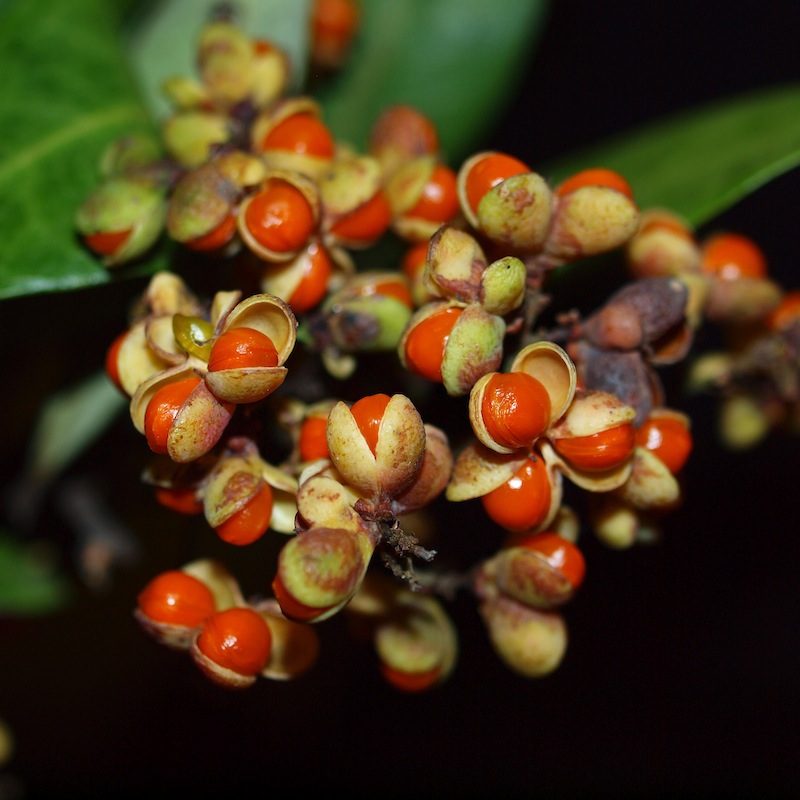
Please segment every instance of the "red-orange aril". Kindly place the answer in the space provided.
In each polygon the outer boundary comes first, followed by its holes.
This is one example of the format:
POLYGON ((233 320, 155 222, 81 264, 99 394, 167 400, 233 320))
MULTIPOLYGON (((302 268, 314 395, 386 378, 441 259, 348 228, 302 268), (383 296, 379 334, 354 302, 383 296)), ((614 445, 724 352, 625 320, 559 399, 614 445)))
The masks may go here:
POLYGON ((534 377, 522 372, 495 373, 484 387, 481 408, 482 420, 491 439, 501 446, 514 449, 530 445, 543 433, 549 422, 551 406, 550 397, 544 385, 534 377))
POLYGON ((232 545, 241 546, 249 545, 261 538, 267 532, 271 520, 274 503, 274 494, 269 484, 263 483, 258 491, 244 506, 214 529, 222 540, 232 545))
POLYGON ((197 647, 207 658, 219 666, 230 670, 238 675, 255 676, 264 668, 270 656, 272 644, 272 637, 269 627, 263 617, 253 609, 244 607, 235 607, 214 613, 206 620, 197 640, 197 647))
POLYGON ((317 306, 326 295, 329 281, 333 271, 333 265, 326 249, 316 241, 309 245, 302 276, 288 300, 290 306, 296 314, 302 314, 317 306))
POLYGON ((476 213, 481 200, 493 187, 510 177, 520 174, 529 173, 530 169, 525 163, 504 153, 497 152, 488 154, 471 166, 465 181, 465 188, 467 201, 472 210, 476 213))
POLYGON ((287 151, 299 154, 322 158, 331 158, 334 154, 335 146, 333 137, 327 125, 315 114, 308 112, 301 112, 289 116, 277 124, 267 133, 262 142, 262 149, 287 151))
POLYGON ((83 240, 88 249, 98 255, 108 256, 112 256, 122 247, 129 237, 132 231, 130 228, 122 231, 105 231, 92 234, 87 234, 83 236, 83 240))
POLYGON ((582 583, 585 575, 586 566, 584 557, 577 545, 552 531, 543 531, 537 533, 516 535, 511 537, 508 542, 508 546, 523 547, 541 554, 551 566, 561 572, 573 588, 577 589, 582 583))
POLYGON ((278 365, 279 358, 278 353, 271 339, 258 329, 244 327, 235 327, 223 332, 217 339, 212 347, 209 357, 208 369, 211 373, 223 370, 268 367, 274 367, 278 365))
POLYGON ((385 193, 381 188, 370 199, 360 206, 334 223, 331 228, 331 232, 336 236, 348 241, 367 244, 379 238, 390 226, 392 219, 392 211, 385 193))
POLYGON ((157 487, 155 490, 155 496, 160 505, 180 513, 187 515, 195 515, 203 512, 204 508, 202 499, 198 497, 195 489, 179 489, 167 487, 157 487))
POLYGON ((727 280, 734 280, 740 278, 764 278, 767 274, 767 264, 765 255, 755 241, 741 234, 729 232, 723 232, 713 235, 704 241, 701 248, 701 268, 705 272, 727 280))
POLYGON ((125 331, 116 337, 106 352, 105 365, 105 371, 109 378, 120 391, 127 395, 122 385, 119 373, 119 353, 123 343, 128 335, 128 331, 125 331))
POLYGON ((454 218, 459 209, 459 203, 457 189, 457 177, 455 171, 443 164, 436 164, 432 176, 425 185, 421 196, 414 206, 405 215, 409 217, 418 218, 433 222, 444 223, 454 218))
POLYGON ((800 290, 793 290, 784 293, 783 297, 777 306, 767 317, 765 321, 768 330, 777 331, 782 329, 794 323, 800 319, 800 290))
POLYGON ((262 247, 277 253, 284 253, 296 251, 306 243, 316 224, 315 215, 309 202, 301 190, 283 180, 272 180, 261 190, 254 195, 246 207, 244 215, 245 226, 252 236, 262 247))
POLYGON ((575 468, 588 471, 600 471, 618 466, 632 454, 635 443, 635 430, 632 424, 626 423, 588 436, 557 439, 553 441, 554 448, 567 462, 575 468))
POLYGON ((208 251, 217 250, 223 247, 232 240, 236 231, 236 218, 233 213, 229 213, 220 223, 207 233, 185 242, 185 246, 196 251, 208 251))
POLYGON ((144 616, 157 623, 193 628, 199 625, 216 610, 214 596, 208 586, 199 579, 181 570, 169 570, 153 578, 138 595, 138 607, 144 616))
POLYGON ((380 666, 380 672, 384 679, 392 686, 402 691, 409 693, 415 693, 423 691, 436 684, 441 674, 441 667, 436 667, 430 670, 419 672, 414 672, 402 671, 389 666, 383 661, 380 666))
POLYGON ((145 435, 150 449, 159 454, 166 454, 169 433, 178 412, 190 394, 200 383, 201 379, 197 377, 190 377, 171 382, 156 391, 145 409, 144 426, 145 435))
POLYGON ((667 467, 673 475, 681 470, 686 462, 691 452, 693 444, 692 436, 686 425, 678 419, 670 417, 657 417, 650 416, 636 431, 635 439, 637 445, 646 448, 655 454, 667 467))
POLYGON ((377 445, 380 427, 386 408, 391 399, 388 395, 379 393, 362 398, 352 405, 351 412, 372 453, 375 454, 377 445))
POLYGON ((564 196, 580 188, 588 186, 597 186, 611 188, 623 194, 633 200, 633 191, 627 180, 617 172, 606 168, 590 168, 574 174, 566 179, 557 187, 556 192, 557 196, 564 196))
POLYGON ((409 331, 404 344, 406 363, 409 369, 416 374, 433 382, 442 382, 442 363, 446 346, 453 328, 464 309, 457 307, 447 307, 424 318, 409 331))
POLYGON ((298 446, 301 461, 313 461, 330 457, 326 436, 327 422, 327 416, 312 415, 306 418, 301 425, 298 446))
POLYGON ((413 308, 413 302, 411 296, 410 290, 407 283, 402 277, 398 276, 397 279, 382 279, 363 283, 358 291, 362 296, 381 295, 394 298, 398 300, 409 308, 413 308))
POLYGON ((401 270, 412 283, 416 280, 418 275, 424 267, 427 260, 427 255, 429 244, 428 240, 411 246, 406 250, 401 263, 401 270))
POLYGON ((312 620, 327 611, 332 606, 322 607, 313 607, 305 605, 294 597, 285 586, 279 575, 273 580, 272 587, 275 598, 280 606, 283 613, 287 618, 297 621, 307 621, 312 620))
POLYGON ((552 489, 547 467, 542 457, 533 457, 527 459, 512 477, 499 487, 481 497, 482 504, 489 517, 499 525, 509 531, 515 532, 533 529, 545 520, 550 509, 552 494, 552 489))

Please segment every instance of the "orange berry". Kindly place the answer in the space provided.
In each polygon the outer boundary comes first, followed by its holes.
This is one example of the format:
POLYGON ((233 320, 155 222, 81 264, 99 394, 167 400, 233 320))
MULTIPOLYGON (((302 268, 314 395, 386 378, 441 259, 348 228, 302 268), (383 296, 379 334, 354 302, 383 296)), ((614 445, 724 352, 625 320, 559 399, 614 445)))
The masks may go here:
POLYGON ((433 222, 445 223, 451 220, 459 210, 459 203, 457 189, 457 177, 455 171, 443 164, 436 164, 432 176, 425 185, 421 197, 405 216, 419 218, 433 222))
POLYGON ((360 398, 350 409, 353 416, 372 453, 375 454, 381 422, 390 399, 389 395, 383 394, 376 394, 360 398))
POLYGON ((633 196, 632 188, 626 179, 615 171, 605 168, 590 168, 579 172, 567 178, 556 188, 556 195, 563 196, 585 186, 598 186, 611 188, 625 195, 632 200, 633 196))
POLYGON ((780 330, 786 327, 800 319, 800 290, 785 292, 778 305, 768 316, 765 321, 768 329, 772 331, 780 330))
POLYGON ((167 444, 169 432, 177 414, 183 404, 191 393, 200 383, 201 378, 193 376, 168 383, 156 391, 145 409, 144 426, 145 435, 150 449, 159 454, 165 454, 167 450, 167 444))
POLYGON ((561 572, 573 588, 577 589, 583 582, 586 567, 584 556, 580 550, 574 543, 551 531, 544 531, 537 533, 517 535, 510 537, 507 546, 523 547, 543 555, 551 566, 561 572))
POLYGON ((207 585, 197 578, 181 570, 171 570, 160 574, 148 583, 138 595, 138 607, 145 617, 155 622, 192 628, 198 626, 208 617, 215 612, 215 602, 213 594, 207 585))
POLYGON ((380 672, 384 679, 392 686, 402 691, 409 693, 414 693, 423 691, 434 685, 438 680, 441 674, 441 668, 437 667, 423 672, 411 672, 403 671, 393 668, 382 662, 380 665, 380 672))
POLYGON ((385 193, 381 188, 370 199, 350 213, 338 220, 331 228, 331 232, 340 238, 350 241, 368 243, 377 239, 387 230, 392 220, 392 211, 385 193))
POLYGON ((643 234, 659 230, 670 232, 686 240, 694 242, 695 238, 694 232, 679 220, 674 218, 663 215, 644 220, 637 231, 637 235, 641 236, 643 234))
POLYGON ((499 487, 481 497, 483 507, 490 518, 505 529, 511 531, 525 531, 534 528, 545 520, 550 509, 552 489, 546 464, 541 457, 529 457, 511 478, 499 487))
POLYGON ((513 157, 499 152, 488 154, 472 166, 466 178, 465 187, 467 200, 472 210, 476 213, 481 200, 493 187, 510 177, 520 174, 529 173, 530 169, 525 163, 513 157))
POLYGON ((406 250, 401 263, 401 270, 413 284, 420 272, 424 267, 427 260, 427 255, 429 244, 428 240, 411 246, 406 250))
POLYGON ((105 361, 105 369, 106 373, 110 379, 119 390, 125 394, 127 394, 122 386, 121 380, 119 374, 119 367, 118 360, 121 347, 129 331, 125 331, 114 339, 107 351, 105 361))
POLYGON ((693 441, 690 431, 680 420, 672 417, 650 417, 636 430, 635 437, 636 444, 653 452, 667 467, 674 475, 681 470, 686 462, 692 449, 693 441))
POLYGON ((608 469, 619 465, 632 454, 635 443, 635 429, 631 423, 626 423, 594 434, 580 437, 564 438, 553 441, 554 449, 574 467, 582 470, 597 471, 608 469))
POLYGON ((311 22, 312 52, 324 58, 326 62, 332 58, 341 57, 348 48, 359 27, 360 21, 360 14, 358 4, 352 0, 315 0, 312 9, 311 22))
POLYGON ((220 249, 231 241, 236 231, 236 218, 233 213, 229 213, 217 226, 207 233, 194 239, 189 240, 184 243, 186 247, 198 251, 207 251, 220 249))
POLYGON ((326 436, 327 422, 327 416, 308 416, 301 425, 298 447, 301 461, 312 461, 330 457, 326 436))
POLYGON ((219 666, 230 670, 238 675, 255 676, 263 669, 270 655, 272 644, 271 632, 264 618, 253 609, 244 607, 235 607, 214 613, 207 619, 197 640, 197 647, 207 658, 219 666))
POLYGON ((422 320, 410 330, 405 342, 405 357, 408 368, 416 374, 433 382, 442 382, 442 364, 445 348, 453 328, 464 309, 458 307, 447 307, 430 315, 422 320))
POLYGON ((398 300, 409 308, 413 308, 413 303, 410 291, 405 280, 398 276, 396 280, 389 279, 372 281, 362 284, 359 290, 360 296, 380 295, 392 297, 398 300))
POLYGON ((723 279, 730 280, 741 278, 764 278, 767 274, 766 258, 760 247, 751 238, 735 233, 724 232, 713 235, 704 241, 701 248, 701 270, 723 279))
POLYGON ((241 546, 249 545, 261 538, 268 529, 271 520, 274 501, 273 491, 268 483, 263 483, 258 492, 249 500, 247 504, 218 526, 215 530, 222 540, 232 545, 241 546))
POLYGON ((491 377, 484 388, 481 406, 482 419, 489 435, 493 441, 507 448, 519 448, 530 445, 543 433, 549 422, 551 404, 549 395, 541 382, 526 373, 517 372, 503 374, 497 373, 491 377))
POLYGON ((157 487, 155 490, 155 495, 157 502, 166 507, 183 514, 192 515, 202 513, 204 509, 203 501, 197 497, 197 492, 193 489, 177 489, 165 487, 157 487))
POLYGON ((300 190, 283 180, 271 180, 266 187, 254 195, 245 210, 245 223, 249 232, 260 245, 269 250, 282 253, 295 251, 306 243, 315 226, 314 214, 309 202, 300 190))
POLYGON ((267 133, 262 142, 262 150, 279 150, 288 151, 298 154, 322 158, 331 158, 334 154, 334 139, 329 129, 322 120, 314 114, 309 112, 292 114, 277 124, 267 133))
POLYGON ((329 281, 333 271, 333 266, 326 249, 317 242, 312 242, 307 249, 307 258, 302 277, 288 300, 289 304, 296 314, 307 312, 319 304, 327 293, 329 281))
POLYGON ((124 245, 131 233, 131 229, 120 231, 103 231, 92 234, 83 235, 83 240, 88 249, 98 255, 109 256, 113 255, 124 245))
POLYGON ((306 621, 311 620, 328 610, 332 606, 322 607, 313 607, 305 605, 296 599, 286 588, 278 574, 273 581, 272 587, 275 598, 279 604, 284 615, 290 619, 297 621, 306 621))
POLYGON ((258 330, 247 327, 236 327, 223 332, 217 339, 212 347, 209 357, 208 370, 214 372, 230 369, 242 369, 260 367, 274 367, 278 365, 279 358, 277 350, 270 338, 258 330))

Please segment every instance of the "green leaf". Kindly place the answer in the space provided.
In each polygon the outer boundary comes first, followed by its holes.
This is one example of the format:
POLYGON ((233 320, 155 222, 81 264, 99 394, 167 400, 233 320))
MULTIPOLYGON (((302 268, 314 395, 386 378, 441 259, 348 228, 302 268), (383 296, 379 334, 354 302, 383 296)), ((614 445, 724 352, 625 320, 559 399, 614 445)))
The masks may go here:
POLYGON ((70 586, 64 577, 58 573, 48 552, 35 544, 24 545, 5 533, 0 532, 0 615, 38 615, 52 612, 63 606, 70 597, 70 586))
POLYGON ((72 0, 60 4, 47 0, 18 0, 6 3, 0 10, 0 71, 4 77, 0 109, 0 198, 0 298, 43 292, 73 289, 109 282, 111 275, 78 243, 73 227, 74 211, 98 181, 97 164, 104 147, 120 135, 133 131, 152 132, 151 125, 123 55, 119 34, 121 15, 127 4, 100 0, 72 0))
POLYGON ((99 436, 127 405, 127 401, 111 382, 105 372, 99 372, 74 387, 50 396, 40 412, 31 442, 27 470, 29 477, 39 483, 50 481, 78 456, 99 436))
POLYGON ((643 208, 662 206, 679 213, 696 226, 703 224, 768 182, 800 164, 800 84, 791 84, 746 94, 681 113, 603 142, 545 166, 542 173, 555 182, 586 167, 602 166, 618 171, 631 182, 638 205, 643 208))
POLYGON ((325 107, 326 119, 336 136, 363 151, 371 127, 378 114, 391 104, 410 104, 432 118, 438 128, 444 154, 454 164, 462 160, 493 127, 521 78, 520 62, 531 56, 544 25, 549 2, 542 0, 396 0, 363 0, 362 26, 350 59, 341 74, 316 92, 325 107))

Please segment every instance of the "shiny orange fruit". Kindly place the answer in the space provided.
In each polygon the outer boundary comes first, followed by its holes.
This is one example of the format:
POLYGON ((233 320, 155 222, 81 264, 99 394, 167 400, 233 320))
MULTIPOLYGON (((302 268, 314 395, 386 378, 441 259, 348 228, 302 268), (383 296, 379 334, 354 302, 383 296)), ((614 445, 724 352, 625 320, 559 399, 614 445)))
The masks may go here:
POLYGON ((197 497, 197 492, 193 489, 178 489, 167 487, 157 487, 155 490, 155 498, 161 505, 182 514, 191 515, 202 513, 204 509, 203 500, 197 497))
POLYGON ((611 188, 623 194, 632 200, 633 192, 629 183, 621 174, 606 168, 590 168, 579 172, 567 178, 557 188, 555 193, 559 196, 564 196, 580 188, 587 186, 598 186, 611 188))
POLYGON ((372 197, 360 206, 334 223, 331 228, 331 233, 347 241, 368 244, 379 238, 390 226, 392 219, 392 211, 385 192, 380 188, 372 197))
POLYGON ((313 607, 305 605, 294 597, 288 590, 283 583, 279 575, 273 580, 272 587, 275 598, 278 602, 284 615, 290 619, 297 621, 307 621, 312 620, 331 608, 331 606, 323 607, 313 607))
POLYGON ((498 152, 488 154, 472 165, 466 178, 465 187, 467 201, 472 210, 476 213, 481 200, 493 187, 512 176, 531 172, 530 168, 522 161, 506 154, 498 152))
POLYGON ((236 231, 236 218, 233 213, 229 213, 217 226, 207 233, 203 235, 187 241, 184 243, 186 247, 198 251, 208 251, 217 250, 228 244, 233 238, 236 231))
POLYGON ((765 322, 768 329, 772 331, 777 331, 785 328, 800 319, 800 290, 793 290, 785 293, 778 305, 767 317, 765 322))
POLYGON ((577 545, 552 531, 543 531, 538 533, 526 534, 520 534, 510 537, 506 546, 523 547, 541 554, 545 558, 549 565, 561 572, 573 588, 577 589, 583 582, 586 568, 584 556, 577 545))
POLYGON ((150 449, 159 454, 167 454, 167 443, 170 430, 177 414, 190 394, 200 383, 201 379, 194 376, 171 382, 156 391, 145 409, 144 426, 145 435, 150 449))
POLYGON ((207 618, 197 641, 197 648, 212 662, 239 675, 252 676, 259 674, 267 662, 271 653, 272 639, 270 629, 263 617, 253 609, 244 607, 234 607, 215 613, 207 618))
POLYGON ((288 300, 289 304, 296 314, 301 314, 310 310, 318 305, 326 295, 330 278, 333 272, 333 264, 327 251, 320 243, 312 242, 307 249, 307 256, 301 278, 288 300))
POLYGON ((245 209, 244 220, 248 231, 261 246, 276 253, 284 253, 296 251, 306 243, 316 224, 315 216, 309 201, 300 190, 286 181, 276 179, 268 182, 267 186, 255 194, 245 209))
POLYGON ((122 231, 105 231, 84 235, 83 240, 88 249, 98 255, 107 256, 112 256, 122 247, 129 237, 132 231, 130 228, 122 231))
POLYGON ((453 328, 463 311, 461 307, 447 307, 424 318, 409 331, 405 341, 405 358, 407 366, 414 373, 433 382, 442 382, 442 363, 446 346, 453 328))
POLYGON ((107 375, 114 384, 122 393, 127 395, 122 385, 119 373, 119 365, 118 360, 121 347, 129 331, 125 331, 116 337, 106 352, 105 365, 105 370, 107 375))
POLYGON ((436 684, 441 674, 441 667, 436 667, 430 670, 419 672, 415 672, 401 671, 381 662, 380 667, 381 674, 388 683, 399 690, 409 693, 415 693, 423 691, 431 687, 436 684))
POLYGON ((313 461, 330 457, 326 436, 327 422, 327 416, 311 415, 306 418, 301 425, 298 446, 301 461, 313 461))
POLYGON ((257 329, 244 327, 235 327, 223 332, 213 344, 209 357, 208 368, 210 372, 232 369, 241 369, 261 367, 274 367, 278 365, 279 359, 278 352, 270 338, 257 329))
POLYGON ((353 416, 372 453, 375 454, 377 445, 380 427, 386 408, 391 398, 386 394, 379 393, 374 395, 366 396, 354 403, 350 409, 353 416))
POLYGON ((542 383, 526 373, 518 372, 495 373, 484 387, 481 405, 482 420, 491 439, 498 444, 507 448, 520 448, 532 444, 545 430, 549 422, 551 406, 550 396, 542 383))
POLYGON ((635 430, 632 424, 626 423, 588 436, 556 439, 552 442, 556 451, 575 468, 588 471, 600 471, 618 466, 632 454, 635 443, 635 430))
POLYGON ((636 444, 653 452, 667 467, 674 475, 683 468, 691 452, 693 445, 693 441, 691 433, 685 424, 677 418, 662 416, 650 416, 636 431, 635 438, 636 444))
POLYGON ((155 622, 192 628, 199 625, 216 610, 214 596, 208 586, 197 578, 181 570, 169 570, 153 578, 138 595, 138 607, 145 617, 155 622))
POLYGON ((741 234, 729 232, 721 232, 710 237, 703 242, 701 248, 701 270, 726 280, 734 280, 740 278, 764 278, 768 272, 766 257, 759 245, 752 239, 741 234))
POLYGON ((272 489, 267 483, 263 483, 258 492, 240 509, 214 529, 221 539, 229 544, 240 546, 248 545, 260 539, 268 530, 271 520, 274 502, 274 497, 272 489))
POLYGON ((263 150, 279 150, 322 158, 329 158, 333 157, 335 149, 334 139, 327 125, 315 114, 308 112, 301 112, 289 116, 277 124, 266 134, 261 145, 263 150))
POLYGON ((499 487, 481 497, 482 504, 489 517, 499 525, 509 531, 516 532, 529 530, 536 527, 545 520, 550 509, 552 494, 552 489, 547 467, 543 459, 537 456, 528 458, 512 477, 499 487))
POLYGON ((431 222, 444 223, 454 218, 459 209, 459 204, 457 188, 457 176, 454 170, 443 164, 437 163, 432 175, 423 188, 422 195, 416 203, 404 216, 415 218, 420 218, 431 222))

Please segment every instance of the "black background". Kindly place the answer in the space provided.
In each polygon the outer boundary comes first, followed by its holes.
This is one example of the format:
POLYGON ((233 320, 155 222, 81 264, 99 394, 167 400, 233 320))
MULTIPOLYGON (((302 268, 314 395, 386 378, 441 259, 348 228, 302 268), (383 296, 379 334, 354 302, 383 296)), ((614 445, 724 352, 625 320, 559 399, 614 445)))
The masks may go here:
MULTIPOLYGON (((122 425, 88 455, 84 465, 108 464, 101 478, 142 541, 141 561, 122 570, 105 593, 81 592, 67 612, 29 623, 7 621, 0 629, 0 714, 14 730, 17 750, 0 781, 0 795, 22 785, 25 797, 114 797, 180 790, 200 796, 263 796, 327 788, 358 797, 476 797, 669 796, 688 789, 731 796, 779 796, 800 788, 800 690, 797 491, 797 438, 774 436, 750 452, 729 453, 716 441, 714 403, 708 398, 673 398, 693 419, 696 448, 684 473, 686 502, 668 521, 663 542, 653 547, 612 553, 586 533, 587 582, 565 613, 570 629, 570 648, 559 671, 536 682, 513 675, 491 653, 472 600, 460 596, 451 608, 461 636, 460 662, 451 680, 435 693, 407 697, 384 686, 366 652, 334 619, 322 627, 323 655, 313 672, 289 684, 261 681, 247 693, 223 693, 206 682, 188 659, 159 647, 141 633, 130 615, 137 591, 152 574, 184 560, 188 531, 165 512, 153 525, 151 498, 135 481, 140 465, 118 462, 136 447, 132 431, 122 425)), ((486 146, 511 151, 533 165, 675 110, 799 77, 797 3, 581 2, 554 2, 551 19, 508 113, 497 125, 486 146)), ((5 368, 32 360, 8 404, 15 416, 4 424, 4 474, 19 457, 38 394, 65 377, 71 363, 100 363, 107 342, 91 338, 91 314, 121 320, 127 299, 108 290, 92 290, 77 298, 74 336, 52 329, 61 298, 13 301, 4 311, 10 331, 36 322, 5 368)), ((797 287, 797 173, 790 173, 754 194, 708 227, 728 227, 755 237, 766 252, 773 275, 786 287, 797 287)), ((468 555, 491 537, 461 508, 447 518, 449 545, 468 555)), ((255 592, 258 568, 271 553, 259 543, 243 576, 255 592)), ((72 534, 51 510, 48 532, 70 553, 72 534)))

